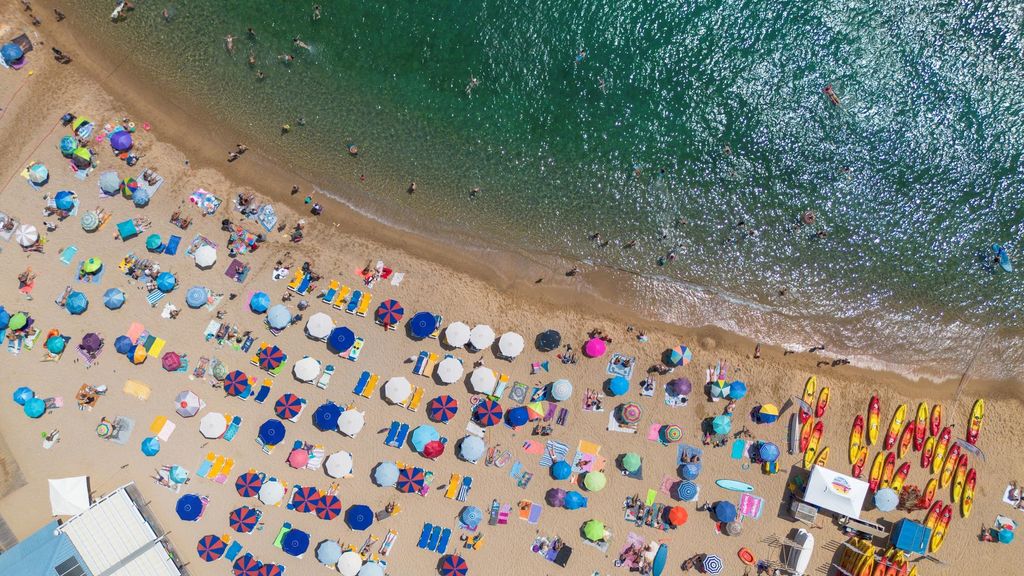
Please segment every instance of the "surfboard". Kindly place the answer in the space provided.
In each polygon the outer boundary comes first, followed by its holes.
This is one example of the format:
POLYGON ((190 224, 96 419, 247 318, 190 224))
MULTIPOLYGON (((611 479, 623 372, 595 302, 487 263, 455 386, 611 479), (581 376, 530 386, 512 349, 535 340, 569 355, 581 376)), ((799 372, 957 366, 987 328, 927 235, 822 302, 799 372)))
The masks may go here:
POLYGON ((992 245, 992 249, 998 257, 998 262, 1001 269, 1007 272, 1012 272, 1013 270, 1012 262, 1006 250, 1002 245, 994 243, 992 245))
POLYGON ((727 479, 716 480, 716 484, 720 487, 727 490, 741 492, 753 492, 754 488, 752 485, 739 481, 727 479))
POLYGON ((790 455, 794 454, 800 439, 800 423, 797 413, 793 413, 790 418, 789 427, 789 431, 788 452, 790 455))

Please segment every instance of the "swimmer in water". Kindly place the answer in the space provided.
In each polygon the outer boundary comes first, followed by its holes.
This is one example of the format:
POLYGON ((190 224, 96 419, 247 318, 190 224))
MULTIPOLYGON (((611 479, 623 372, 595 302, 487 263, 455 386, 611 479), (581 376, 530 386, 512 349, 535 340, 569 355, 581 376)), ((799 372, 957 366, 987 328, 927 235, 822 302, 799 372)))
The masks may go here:
POLYGON ((314 21, 319 20, 321 17, 321 6, 319 5, 314 5, 313 7, 313 11, 312 18, 314 21))
POLYGON ((162 12, 162 16, 165 22, 168 23, 171 21, 171 17, 169 8, 164 8, 162 12))
POLYGON ((266 77, 265 76, 264 72, 261 70, 257 70, 256 73, 256 77, 258 80, 262 80, 266 77))
POLYGON ((277 57, 285 63, 290 63, 294 60, 294 56, 293 56, 289 54, 282 54, 277 57))
POLYGON ((354 157, 358 155, 359 151, 358 146, 353 143, 347 145, 347 150, 350 155, 354 157))
POLYGON ((466 85, 465 91, 467 95, 471 95, 472 90, 479 85, 478 79, 474 77, 470 77, 469 83, 466 85))
POLYGON ((606 93, 607 91, 606 87, 606 83, 604 79, 599 77, 598 79, 598 83, 599 89, 603 92, 601 93, 606 93))
POLYGON ((832 85, 828 85, 822 90, 828 97, 832 104, 836 106, 841 106, 841 101, 835 93, 833 89, 832 85))
POLYGON ((308 50, 310 50, 310 49, 309 45, 308 45, 302 41, 301 40, 299 36, 295 36, 293 39, 293 44, 294 46, 308 50))
POLYGON ((581 63, 586 57, 586 51, 582 49, 581 48, 576 56, 576 61, 577 63, 581 63))
POLYGON ((250 39, 254 40, 256 39, 256 35, 255 31, 253 27, 248 27, 247 30, 247 34, 250 39))
POLYGON ((248 54, 248 64, 253 67, 256 63, 256 58, 254 50, 250 47, 248 54))
POLYGON ((234 43, 235 37, 230 34, 225 37, 225 43, 226 50, 230 53, 234 53, 234 43))

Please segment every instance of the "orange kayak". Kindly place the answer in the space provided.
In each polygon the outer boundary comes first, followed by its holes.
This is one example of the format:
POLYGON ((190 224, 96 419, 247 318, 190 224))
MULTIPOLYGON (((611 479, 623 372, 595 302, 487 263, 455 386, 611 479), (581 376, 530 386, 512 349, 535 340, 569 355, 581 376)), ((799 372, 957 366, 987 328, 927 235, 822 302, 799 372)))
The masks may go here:
POLYGON ((952 491, 952 501, 955 503, 960 501, 963 493, 968 467, 968 457, 966 453, 961 453, 955 467, 953 478, 952 491))
POLYGON ((824 387, 819 391, 818 401, 815 410, 815 417, 820 419, 824 415, 829 403, 830 391, 829 387, 824 387))
POLYGON ((965 518, 969 517, 973 506, 973 502, 976 484, 976 472, 974 468, 971 468, 967 474, 966 481, 963 491, 963 496, 961 502, 961 515, 965 518))
POLYGON ((804 467, 810 469, 815 462, 818 455, 819 445, 820 440, 823 434, 823 422, 819 420, 815 423, 813 431, 809 440, 807 449, 804 455, 804 467))
POLYGON ((881 481, 884 467, 885 455, 884 451, 876 454, 873 462, 869 478, 869 487, 872 492, 879 488, 881 481))
POLYGON ((935 404, 932 408, 930 422, 930 431, 932 436, 937 436, 939 433, 941 428, 942 414, 942 408, 941 404, 935 404))
POLYGON ((864 467, 865 466, 868 454, 868 450, 866 446, 861 446, 858 456, 853 465, 852 471, 854 477, 859 478, 862 476, 864 467))
POLYGON ((922 449, 925 439, 928 434, 929 416, 928 405, 922 401, 918 407, 914 433, 913 448, 916 452, 922 449))
POLYGON ((952 428, 948 426, 943 429, 938 437, 932 462, 932 473, 936 474, 941 470, 951 438, 952 428))
POLYGON ((939 487, 944 488, 951 483, 960 454, 960 447, 958 444, 954 444, 949 450, 945 459, 939 479, 939 487))
POLYGON ((890 487, 895 468, 895 462, 896 458, 894 452, 888 452, 885 458, 885 462, 882 473, 880 487, 885 488, 890 487))
POLYGON ((800 420, 802 424, 810 418, 811 414, 814 410, 814 397, 816 389, 816 378, 812 375, 805 384, 802 400, 806 407, 802 405, 800 409, 800 420))
POLYGON ((978 399, 975 403, 972 409, 970 420, 966 437, 967 442, 973 445, 976 443, 981 427, 984 416, 984 399, 978 399))
POLYGON ((938 486, 938 481, 935 477, 929 479, 923 492, 921 505, 926 508, 931 505, 937 492, 938 486))
POLYGON ((885 450, 890 450, 894 445, 900 432, 903 428, 904 421, 906 417, 907 409, 907 404, 901 404, 895 411, 884 439, 883 446, 885 450))
POLYGON ((903 459, 911 447, 914 436, 915 436, 916 424, 914 420, 910 420, 906 424, 900 437, 897 449, 898 458, 903 459))
POLYGON ((934 454, 936 443, 936 436, 929 436, 926 440, 922 451, 920 464, 922 468, 929 469, 934 454))
POLYGON ((804 420, 801 428, 799 446, 801 454, 802 453, 806 452, 808 447, 812 431, 813 431, 814 423, 813 419, 809 418, 804 420))

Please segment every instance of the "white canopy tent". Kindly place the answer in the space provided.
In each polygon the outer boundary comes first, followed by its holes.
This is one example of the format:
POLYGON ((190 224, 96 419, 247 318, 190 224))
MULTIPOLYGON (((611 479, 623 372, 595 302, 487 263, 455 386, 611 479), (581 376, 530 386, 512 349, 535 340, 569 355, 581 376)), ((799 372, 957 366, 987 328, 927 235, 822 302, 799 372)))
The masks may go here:
POLYGON ((811 470, 810 475, 803 499, 807 503, 838 514, 852 518, 859 518, 869 489, 868 483, 863 481, 820 466, 814 466, 811 470))
POLYGON ((87 476, 80 476, 56 479, 48 479, 52 516, 62 516, 66 515, 73 516, 81 513, 87 510, 91 503, 87 476))

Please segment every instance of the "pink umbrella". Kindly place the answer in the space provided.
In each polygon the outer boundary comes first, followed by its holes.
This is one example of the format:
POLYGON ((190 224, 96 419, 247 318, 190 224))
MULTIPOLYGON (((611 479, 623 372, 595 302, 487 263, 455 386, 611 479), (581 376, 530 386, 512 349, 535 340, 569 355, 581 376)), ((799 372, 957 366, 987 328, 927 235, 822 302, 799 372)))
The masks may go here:
POLYGON ((182 364, 180 355, 174 352, 167 352, 162 357, 162 365, 165 370, 172 372, 178 370, 182 364))
POLYGON ((583 349, 585 355, 592 358, 602 356, 606 351, 606 342, 598 338, 592 338, 585 343, 583 349))
POLYGON ((299 449, 294 449, 289 455, 287 460, 289 465, 293 468, 300 469, 298 468, 303 468, 309 463, 309 453, 307 450, 299 449))

